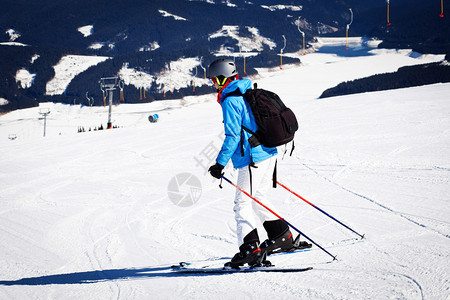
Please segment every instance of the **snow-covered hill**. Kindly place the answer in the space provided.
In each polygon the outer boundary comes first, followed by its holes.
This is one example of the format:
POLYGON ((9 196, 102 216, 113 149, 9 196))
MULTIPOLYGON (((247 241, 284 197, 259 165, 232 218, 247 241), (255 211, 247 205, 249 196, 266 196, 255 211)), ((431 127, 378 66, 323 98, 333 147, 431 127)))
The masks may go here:
MULTIPOLYGON (((0 13, 0 99, 0 112, 8 112, 16 109, 34 107, 43 102, 75 103, 88 105, 86 91, 100 103, 102 96, 98 83, 101 77, 120 76, 124 81, 124 103, 139 103, 160 100, 166 92, 166 98, 177 99, 195 93, 204 94, 208 91, 196 85, 203 79, 200 61, 203 57, 203 68, 218 55, 235 57, 238 65, 249 74, 256 74, 255 68, 266 68, 278 65, 279 53, 300 52, 304 45, 309 52, 311 43, 317 38, 331 37, 363 37, 377 38, 384 48, 411 48, 422 53, 448 54, 450 47, 448 18, 439 17, 439 1, 407 0, 397 0, 390 4, 390 26, 386 25, 386 1, 330 0, 249 1, 245 0, 134 0, 131 5, 128 0, 117 0, 112 3, 102 0, 82 0, 61 2, 48 0, 35 1, 3 1, 0 13), (172 65, 183 59, 190 60, 189 69, 183 69, 185 76, 180 80, 166 76, 172 71, 172 65), (140 97, 143 87, 146 91, 147 98, 140 97), (132 80, 125 79, 127 74, 133 76, 132 80), (68 63, 73 67, 64 69, 68 63)), ((283 64, 291 64, 299 61, 284 57, 283 64)))
MULTIPOLYGON (((170 266, 180 261, 195 261, 232 256, 237 250, 233 212, 234 188, 224 182, 222 190, 206 171, 223 138, 220 108, 212 95, 185 98, 178 101, 161 101, 139 105, 122 105, 113 107, 114 124, 122 128, 110 130, 76 133, 78 127, 98 126, 107 122, 107 109, 46 103, 40 105, 51 110, 47 118, 47 136, 42 138, 43 124, 38 108, 15 111, 0 117, 0 231, 0 299, 107 299, 256 299, 447 299, 449 294, 450 217, 450 146, 449 83, 317 100, 323 90, 342 81, 394 70, 405 65, 442 60, 442 56, 419 56, 408 51, 369 50, 370 55, 347 57, 321 52, 305 56, 303 66, 259 71, 258 86, 277 92, 298 117, 301 129, 296 136, 296 148, 292 157, 280 155, 278 179, 307 199, 366 236, 363 241, 313 208, 280 188, 271 190, 270 195, 284 217, 339 259, 330 263, 330 258, 316 247, 308 252, 271 258, 274 264, 280 266, 314 266, 312 271, 294 274, 259 273, 200 276, 181 276, 171 273, 170 266), (201 184, 201 193, 190 186, 172 184, 184 174, 197 178, 201 184), (172 201, 175 193, 195 202, 189 206, 178 206, 172 201), (149 123, 147 117, 156 113, 160 116, 158 123, 149 123), (7 139, 12 134, 17 135, 15 140, 7 139)), ((229 166, 225 174, 235 181, 234 171, 229 166)))

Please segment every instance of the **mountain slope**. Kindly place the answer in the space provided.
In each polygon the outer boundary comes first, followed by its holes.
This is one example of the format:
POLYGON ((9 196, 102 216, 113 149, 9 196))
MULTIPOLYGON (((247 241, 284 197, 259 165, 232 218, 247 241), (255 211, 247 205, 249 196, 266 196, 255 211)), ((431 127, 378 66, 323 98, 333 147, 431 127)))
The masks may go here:
MULTIPOLYGON (((448 189, 450 164, 447 153, 450 149, 448 83, 414 88, 370 93, 316 100, 323 90, 345 79, 365 76, 422 60, 442 59, 431 55, 413 59, 406 51, 378 50, 370 56, 347 57, 318 53, 306 56, 303 67, 291 66, 282 71, 260 69, 259 86, 275 91, 297 115, 300 124, 294 155, 279 158, 278 179, 310 201, 366 236, 363 241, 356 240, 352 233, 282 189, 271 189, 270 194, 281 214, 337 257, 338 261, 329 263, 329 257, 315 247, 309 252, 270 258, 278 266, 314 266, 312 272, 293 274, 240 274, 216 276, 178 276, 171 273, 170 266, 180 261, 200 261, 212 258, 229 258, 237 251, 233 206, 234 188, 224 182, 222 190, 206 171, 212 155, 219 150, 223 136, 220 108, 213 95, 209 95, 137 105, 126 104, 114 107, 113 117, 125 128, 77 134, 66 131, 74 119, 95 124, 106 117, 105 109, 46 103, 40 105, 52 108, 48 121, 48 137, 41 138, 43 121, 37 119, 37 108, 17 111, 1 116, 0 181, 0 224, 3 242, 0 246, 0 297, 9 299, 84 298, 148 299, 154 297, 184 299, 243 299, 247 298, 324 299, 349 298, 362 299, 444 299, 449 287, 448 258, 450 254, 448 189), (192 186, 179 184, 178 190, 170 190, 170 182, 181 173, 189 173, 201 181, 201 192, 193 205, 186 207, 176 206, 171 200, 169 191, 190 195, 192 186), (15 140, 6 140, 5 133, 14 127, 31 134, 27 137, 20 136, 15 140), (156 113, 161 117, 157 123, 148 123, 147 116, 156 113)), ((228 166, 225 174, 235 181, 235 172, 228 166)))
MULTIPOLYGON (((97 105, 103 103, 102 94, 98 82, 101 77, 116 76, 125 66, 134 72, 134 78, 140 75, 153 78, 145 83, 128 80, 124 88, 126 103, 135 103, 207 93, 212 90, 203 85, 204 69, 216 56, 236 56, 239 69, 244 70, 242 55, 246 56, 246 74, 256 74, 256 68, 276 66, 280 64, 279 54, 284 46, 284 35, 287 41, 284 53, 297 53, 303 46, 298 27, 305 33, 307 42, 313 41, 315 36, 331 35, 343 37, 350 18, 349 7, 354 10, 354 21, 349 32, 350 36, 374 36, 384 41, 385 47, 417 48, 423 53, 446 53, 449 45, 448 18, 438 18, 436 5, 401 0, 392 4, 392 26, 386 27, 386 4, 381 1, 329 0, 251 2, 243 0, 212 0, 130 1, 81 0, 57 2, 46 0, 36 2, 7 0, 2 3, 0 14, 0 98, 5 99, 0 107, 0 111, 9 111, 14 109, 35 106, 42 101, 88 104, 86 93, 95 98, 97 105), (64 92, 51 96, 46 89, 47 83, 55 77, 54 67, 68 55, 104 56, 112 58, 76 75, 69 85, 58 87, 64 92), (182 58, 195 59, 183 72, 189 79, 179 83, 175 89, 171 83, 177 78, 162 78, 170 69, 170 65, 182 58), (34 76, 30 87, 23 88, 17 80, 17 72, 24 69, 34 76), (211 38, 225 27, 232 26, 237 29, 219 37, 211 38), (260 46, 256 41, 261 39, 268 41, 260 46), (142 97, 142 88, 146 89, 146 98, 142 97)), ((283 64, 298 63, 301 57, 284 57, 283 64)), ((119 102, 118 92, 114 102, 119 102)))

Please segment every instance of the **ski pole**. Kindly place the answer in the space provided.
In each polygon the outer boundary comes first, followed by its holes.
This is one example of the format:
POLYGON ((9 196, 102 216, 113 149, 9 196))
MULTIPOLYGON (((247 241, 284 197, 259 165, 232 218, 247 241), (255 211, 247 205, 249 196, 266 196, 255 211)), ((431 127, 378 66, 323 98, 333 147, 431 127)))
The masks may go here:
POLYGON ((273 214, 278 218, 283 221, 289 226, 302 235, 311 242, 323 251, 329 255, 334 259, 332 260, 336 260, 336 256, 334 256, 329 252, 306 235, 298 229, 271 209, 258 200, 252 196, 247 192, 237 185, 228 179, 223 175, 222 174, 222 178, 229 183, 249 197, 267 210, 273 214))
POLYGON ((335 221, 351 231, 361 237, 362 240, 364 238, 364 234, 362 235, 357 232, 337 219, 326 212, 312 203, 307 200, 284 185, 277 181, 277 184, 281 186, 291 193, 307 203, 321 212, 335 221))

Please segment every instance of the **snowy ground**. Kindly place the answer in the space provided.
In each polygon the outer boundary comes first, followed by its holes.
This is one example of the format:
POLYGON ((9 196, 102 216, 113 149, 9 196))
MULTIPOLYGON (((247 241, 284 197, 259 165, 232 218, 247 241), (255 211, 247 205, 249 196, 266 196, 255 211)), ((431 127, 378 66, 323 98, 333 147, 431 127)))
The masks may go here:
MULTIPOLYGON (((0 117, 0 299, 147 299, 151 298, 178 299, 449 299, 450 215, 450 103, 448 99, 450 83, 317 100, 323 90, 340 82, 383 72, 391 72, 402 66, 441 60, 443 56, 422 56, 406 51, 353 49, 352 55, 332 54, 327 50, 302 57, 303 66, 285 66, 283 71, 261 70, 257 79, 259 86, 277 92, 296 113, 300 123, 294 155, 280 160, 278 180, 367 237, 363 240, 281 188, 271 190, 270 194, 283 216, 339 259, 331 263, 329 256, 315 247, 310 252, 274 257, 271 262, 279 266, 313 266, 314 270, 303 273, 266 273, 184 276, 171 273, 170 266, 180 261, 195 261, 233 256, 237 249, 232 208, 234 188, 223 182, 223 190, 204 170, 220 147, 223 133, 220 108, 212 95, 192 97, 177 101, 163 101, 142 105, 121 105, 113 108, 114 124, 123 128, 77 134, 77 127, 94 128, 107 122, 107 108, 93 108, 46 103, 41 105, 52 110, 47 119, 47 136, 42 138, 43 124, 38 108, 16 111, 0 117), (186 185, 180 185, 179 194, 199 201, 188 207, 176 206, 171 200, 176 189, 173 179, 185 172, 201 182, 201 194, 186 185), (159 123, 149 123, 146 118, 155 112, 160 116, 159 123)), ((226 175, 235 180, 233 170, 228 167, 226 175)))

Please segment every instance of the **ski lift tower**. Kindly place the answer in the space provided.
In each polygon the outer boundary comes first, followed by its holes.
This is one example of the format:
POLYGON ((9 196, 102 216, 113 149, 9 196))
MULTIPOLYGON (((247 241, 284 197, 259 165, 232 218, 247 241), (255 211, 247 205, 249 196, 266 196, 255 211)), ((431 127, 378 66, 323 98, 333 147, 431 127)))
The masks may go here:
POLYGON ((50 114, 50 109, 48 108, 40 108, 39 110, 39 114, 43 116, 44 118, 44 130, 43 135, 45 138, 46 134, 46 119, 48 114, 50 114))
POLYGON ((349 24, 347 24, 346 29, 346 44, 345 49, 348 49, 348 34, 351 23, 352 25, 353 19, 353 13, 351 8, 349 8, 349 10, 351 14, 351 19, 349 24))
POLYGON ((282 65, 283 67, 282 60, 283 52, 286 47, 286 39, 284 35, 282 35, 282 36, 284 40, 284 47, 281 49, 280 54, 280 68, 282 71, 282 65))
POLYGON ((101 78, 99 82, 101 90, 105 93, 109 93, 109 105, 108 118, 107 129, 111 129, 112 127, 111 115, 112 111, 113 93, 113 92, 119 85, 121 81, 117 76, 115 77, 107 77, 101 78))
POLYGON ((302 34, 303 40, 303 55, 306 55, 305 46, 305 32, 303 32, 300 28, 300 18, 299 16, 297 25, 298 27, 298 31, 302 34))
POLYGON ((203 55, 200 59, 200 66, 203 70, 204 72, 204 78, 206 81, 206 68, 202 65, 203 57, 203 55))

